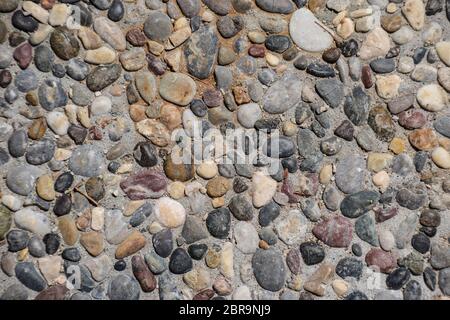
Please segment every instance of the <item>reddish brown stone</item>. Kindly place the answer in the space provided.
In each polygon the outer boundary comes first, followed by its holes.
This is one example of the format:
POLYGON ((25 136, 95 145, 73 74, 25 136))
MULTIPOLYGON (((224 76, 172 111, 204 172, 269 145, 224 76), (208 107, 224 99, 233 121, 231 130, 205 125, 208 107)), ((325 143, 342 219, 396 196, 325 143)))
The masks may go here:
POLYGON ((12 76, 10 72, 7 70, 3 70, 1 71, 0 72, 0 87, 5 88, 10 84, 12 80, 12 76))
POLYGON ((155 289, 157 284, 156 279, 152 272, 148 268, 143 258, 139 255, 133 256, 131 261, 132 263, 132 270, 134 275, 140 284, 141 287, 144 292, 151 292, 155 289))
POLYGON ((127 195, 131 200, 141 200, 151 198, 158 198, 162 196, 166 189, 167 183, 166 179, 163 174, 157 171, 149 169, 151 170, 143 170, 128 177, 121 182, 120 186, 127 195))
POLYGON ((103 136, 103 135, 100 129, 96 126, 93 126, 89 128, 89 135, 90 139, 95 140, 102 140, 103 136))
POLYGON ((438 140, 435 133, 433 129, 429 128, 424 128, 422 129, 418 129, 409 134, 408 138, 412 146, 420 150, 430 150, 436 148, 438 145, 438 140))
POLYGON ((261 45, 258 45, 254 44, 253 46, 252 44, 248 50, 249 55, 258 58, 263 58, 265 55, 265 47, 261 45))
POLYGON ((374 83, 373 82, 372 73, 371 68, 367 65, 366 65, 362 67, 361 78, 365 88, 367 89, 372 87, 374 83))
POLYGON ((349 219, 342 216, 333 216, 333 217, 326 219, 319 223, 314 227, 312 231, 315 236, 326 244, 332 247, 348 247, 352 240, 353 227, 351 222, 349 219))
POLYGON ((210 300, 214 295, 214 291, 211 289, 204 289, 204 290, 196 294, 193 298, 193 300, 210 300))
POLYGON ((417 109, 410 109, 408 110, 403 112, 399 114, 399 124, 403 127, 407 129, 417 129, 422 127, 426 124, 427 120, 427 117, 425 112, 421 110, 417 109))
POLYGON ((221 92, 219 91, 221 90, 212 89, 208 89, 203 92, 203 100, 208 107, 217 107, 221 105, 223 101, 223 97, 221 92))
POLYGON ((398 208, 394 207, 389 207, 391 208, 374 208, 373 211, 375 212, 375 216, 376 222, 380 223, 392 218, 393 217, 398 214, 398 208))
POLYGON ((300 271, 300 264, 301 262, 299 249, 293 248, 288 253, 286 257, 286 263, 289 268, 290 271, 294 274, 298 274, 300 271))
POLYGON ((47 10, 52 9, 56 1, 57 0, 41 0, 40 2, 42 7, 47 10))
POLYGON ((144 46, 147 41, 147 38, 142 30, 138 28, 133 28, 128 31, 126 35, 126 39, 131 45, 139 47, 144 46))
POLYGON ((66 295, 69 291, 70 290, 63 285, 55 285, 50 287, 49 287, 39 293, 35 298, 35 300, 64 300, 64 299, 66 295))
POLYGON ((20 68, 25 69, 28 67, 31 62, 33 57, 32 50, 32 46, 27 42, 20 46, 15 49, 13 55, 14 58, 17 62, 20 68))
POLYGON ((373 248, 365 255, 365 260, 368 266, 375 267, 376 271, 379 271, 384 273, 388 273, 394 269, 397 265, 396 260, 392 254, 383 250, 379 248, 373 248))

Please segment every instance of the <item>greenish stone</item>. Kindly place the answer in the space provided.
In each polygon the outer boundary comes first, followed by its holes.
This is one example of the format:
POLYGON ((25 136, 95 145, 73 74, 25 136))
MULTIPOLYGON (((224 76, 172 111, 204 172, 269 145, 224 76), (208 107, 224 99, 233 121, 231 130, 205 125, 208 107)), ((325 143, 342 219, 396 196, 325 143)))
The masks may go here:
POLYGON ((11 226, 12 219, 12 215, 10 210, 4 206, 0 204, 0 240, 3 240, 6 234, 9 230, 11 226))

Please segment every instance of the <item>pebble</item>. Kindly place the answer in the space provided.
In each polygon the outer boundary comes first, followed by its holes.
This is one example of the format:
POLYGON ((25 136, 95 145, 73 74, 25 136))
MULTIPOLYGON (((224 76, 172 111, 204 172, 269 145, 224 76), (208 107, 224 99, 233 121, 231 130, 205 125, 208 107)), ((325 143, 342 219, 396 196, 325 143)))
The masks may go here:
POLYGON ((284 285, 286 277, 286 267, 280 253, 274 249, 262 250, 258 249, 254 255, 252 259, 252 266, 254 273, 256 279, 259 285, 265 289, 271 291, 277 291, 281 289, 284 285))
POLYGON ((353 228, 349 220, 343 217, 335 216, 322 221, 315 226, 312 231, 315 236, 326 244, 332 247, 346 247, 351 243, 352 237, 353 228))
POLYGON ((23 285, 32 290, 39 292, 45 289, 47 285, 45 281, 39 273, 31 262, 21 262, 16 265, 15 270, 15 274, 17 278, 23 285))
POLYGON ((155 215, 159 221, 165 226, 169 228, 175 228, 182 225, 185 221, 186 217, 186 212, 184 207, 180 203, 175 200, 171 199, 167 197, 163 197, 158 199, 155 205, 155 210, 154 208, 155 215))
POLYGON ((138 300, 140 295, 140 290, 139 283, 128 275, 123 274, 119 274, 112 279, 109 283, 108 290, 108 295, 111 300, 138 300))

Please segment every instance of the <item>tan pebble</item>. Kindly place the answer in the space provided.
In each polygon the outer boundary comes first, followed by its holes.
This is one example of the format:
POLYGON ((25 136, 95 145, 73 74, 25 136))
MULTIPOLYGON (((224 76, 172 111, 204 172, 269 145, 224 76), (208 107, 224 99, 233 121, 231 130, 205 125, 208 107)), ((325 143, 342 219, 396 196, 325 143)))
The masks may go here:
POLYGON ((54 159, 60 161, 64 161, 70 158, 72 154, 72 151, 70 150, 59 148, 58 148, 55 150, 54 159))
POLYGON ((161 44, 155 41, 150 40, 148 41, 147 42, 147 47, 150 52, 155 55, 159 55, 158 56, 164 51, 164 46, 161 44))
POLYGON ((218 198, 213 198, 212 200, 212 204, 213 208, 219 208, 224 206, 225 204, 225 198, 223 197, 216 197, 218 198))
POLYGON ((333 19, 332 21, 333 25, 337 27, 341 22, 347 15, 348 12, 346 10, 342 10, 344 11, 339 12, 333 19))
POLYGON ((135 122, 137 122, 147 119, 146 112, 147 107, 142 105, 136 104, 134 104, 129 106, 129 110, 130 118, 135 122))
POLYGON ((206 186, 207 190, 207 194, 211 197, 220 197, 226 194, 231 187, 231 183, 230 180, 222 176, 218 176, 213 179, 209 181, 208 182, 206 186))
POLYGON ((92 30, 87 27, 82 26, 78 31, 78 36, 80 39, 83 45, 86 50, 90 50, 97 49, 101 47, 103 43, 99 35, 92 30))
POLYGON ((164 229, 163 228, 158 222, 155 221, 153 222, 149 225, 147 229, 148 229, 148 230, 151 234, 155 234, 164 229))
POLYGON ((222 250, 220 267, 220 271, 222 275, 229 279, 233 279, 234 275, 234 269, 233 248, 233 244, 230 242, 226 242, 223 246, 222 250))
POLYGON ((21 250, 17 253, 17 260, 20 261, 24 261, 28 258, 29 254, 29 252, 28 248, 25 248, 21 250))
POLYGON ((176 200, 180 199, 185 196, 184 195, 185 190, 185 186, 182 182, 178 181, 175 181, 168 186, 168 192, 171 197, 176 200))
POLYGON ((133 169, 133 164, 132 162, 128 162, 121 165, 120 166, 116 172, 118 174, 123 174, 131 172, 133 169))
POLYGON ((280 58, 279 58, 275 55, 268 52, 267 52, 265 56, 266 60, 269 65, 273 67, 277 66, 280 62, 280 58))
POLYGON ((440 137, 438 140, 438 142, 439 146, 440 146, 445 149, 445 150, 450 151, 450 139, 445 137, 440 137))
POLYGON ((337 296, 341 297, 345 295, 348 291, 349 286, 347 282, 343 280, 339 279, 337 279, 332 282, 333 291, 334 290, 337 296))
POLYGON ((433 162, 439 167, 445 169, 449 169, 450 167, 450 155, 448 151, 441 147, 439 147, 434 150, 433 151, 431 155, 433 162))
POLYGON ((383 170, 375 174, 372 179, 374 184, 378 187, 383 191, 386 190, 389 185, 390 181, 390 178, 387 172, 383 170))
POLYGON ((327 165, 323 166, 321 170, 319 175, 319 179, 320 183, 326 185, 330 183, 333 173, 333 169, 331 164, 325 164, 327 165))
POLYGON ((269 248, 269 244, 265 241, 264 240, 260 240, 258 245, 259 245, 260 248, 265 250, 269 248))
POLYGON ((391 142, 389 146, 389 148, 392 152, 396 154, 400 154, 404 152, 406 149, 406 142, 404 139, 396 137, 394 137, 391 142))
POLYGON ((398 8, 396 4, 391 2, 391 3, 388 4, 386 8, 386 12, 391 14, 396 12, 398 8))
POLYGON ((344 39, 346 39, 350 37, 354 32, 355 26, 353 21, 349 18, 343 18, 339 24, 337 26, 336 31, 338 35, 344 39))
POLYGON ((77 242, 79 234, 75 221, 70 215, 65 215, 63 216, 58 218, 58 227, 65 243, 70 246, 75 244, 77 242))
POLYGON ((50 201, 54 200, 55 196, 54 186, 54 182, 51 176, 49 175, 43 175, 38 178, 36 184, 36 191, 41 198, 45 200, 50 201))
POLYGON ((166 53, 164 59, 171 69, 172 71, 176 72, 180 71, 180 67, 182 59, 182 53, 180 49, 176 49, 178 50, 173 50, 169 52, 166 53))
POLYGON ((116 259, 121 259, 129 256, 137 252, 145 246, 146 242, 146 240, 142 233, 136 230, 135 230, 116 248, 115 255, 116 259))
POLYGON ((121 85, 117 84, 116 85, 112 85, 109 91, 112 96, 117 97, 122 96, 124 92, 124 88, 121 85))
POLYGON ((177 201, 172 199, 168 197, 162 197, 156 201, 154 211, 156 217, 160 223, 164 226, 168 228, 175 228, 181 226, 185 222, 186 216, 186 211, 183 205, 177 201))
POLYGON ((293 136, 297 133, 298 129, 296 124, 295 124, 291 121, 285 121, 283 124, 283 133, 287 136, 293 136))
POLYGON ((105 209, 102 207, 96 207, 91 210, 91 228, 96 231, 99 231, 103 229, 104 223, 104 217, 105 209))
POLYGON ((169 130, 172 130, 181 125, 182 121, 182 114, 179 107, 176 106, 171 104, 165 104, 161 107, 159 119, 163 125, 164 124, 169 130))
POLYGON ((392 154, 386 153, 379 153, 373 152, 369 154, 367 158, 367 168, 370 170, 374 172, 378 172, 384 169, 388 166, 389 166, 393 158, 392 154))
POLYGON ((399 88, 402 81, 400 77, 398 75, 394 74, 395 75, 383 76, 377 75, 376 78, 376 87, 378 95, 382 98, 387 99, 391 99, 397 97, 399 88))
POLYGON ((199 269, 195 269, 188 272, 183 275, 183 281, 192 289, 196 291, 198 291, 205 288, 210 286, 211 279, 208 271, 202 268, 197 268, 199 269))
POLYGON ((86 128, 90 128, 91 126, 91 122, 89 116, 89 112, 88 107, 79 107, 77 112, 77 116, 78 120, 82 126, 86 128))
POLYGON ((85 248, 88 253, 93 256, 97 256, 102 252, 103 252, 104 247, 104 243, 103 236, 100 232, 90 231, 91 232, 84 233, 81 235, 80 240, 81 245, 85 248))
POLYGON ((34 46, 38 45, 47 39, 50 34, 53 30, 53 26, 40 24, 37 30, 30 35, 29 42, 34 46))
POLYGON ((127 203, 123 212, 123 215, 126 216, 130 216, 140 207, 145 203, 145 200, 132 200, 127 203))
POLYGON ((220 264, 221 253, 220 248, 216 247, 209 248, 205 256, 205 262, 208 267, 212 269, 213 269, 217 268, 220 264))
POLYGON ((216 163, 212 160, 204 160, 197 168, 197 174, 204 179, 210 179, 214 177, 218 174, 218 167, 216 163))

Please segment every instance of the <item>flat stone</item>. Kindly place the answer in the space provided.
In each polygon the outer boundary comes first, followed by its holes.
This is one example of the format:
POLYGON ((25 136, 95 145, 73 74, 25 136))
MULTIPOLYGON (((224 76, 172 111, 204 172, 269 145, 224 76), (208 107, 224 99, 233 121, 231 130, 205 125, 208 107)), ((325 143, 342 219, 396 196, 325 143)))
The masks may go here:
POLYGON ((213 29, 202 25, 197 31, 192 34, 185 47, 184 52, 186 59, 188 72, 195 77, 199 79, 206 79, 211 74, 213 66, 218 50, 218 38, 213 29))
POLYGON ((160 82, 159 91, 160 95, 166 100, 173 103, 184 106, 190 103, 193 99, 197 89, 195 82, 189 77, 183 74, 179 73, 166 73, 162 78, 160 82))
POLYGON ((348 247, 352 239, 352 235, 353 229, 352 225, 349 219, 339 216, 333 216, 319 223, 314 227, 312 231, 315 236, 326 244, 332 247, 348 247))

